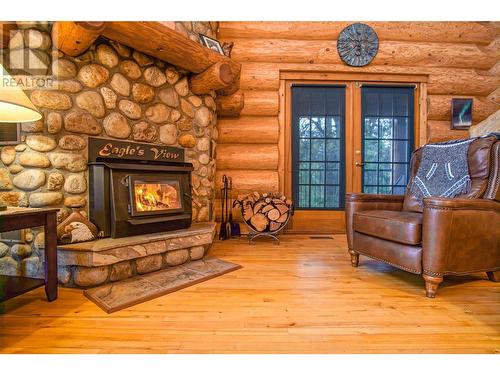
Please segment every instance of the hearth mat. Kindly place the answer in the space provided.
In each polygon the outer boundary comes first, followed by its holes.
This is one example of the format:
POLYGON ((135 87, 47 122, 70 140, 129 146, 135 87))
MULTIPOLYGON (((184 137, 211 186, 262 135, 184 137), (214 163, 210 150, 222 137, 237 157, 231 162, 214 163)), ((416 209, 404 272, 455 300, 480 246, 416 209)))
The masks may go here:
POLYGON ((232 263, 215 258, 200 260, 191 262, 178 266, 135 277, 85 290, 84 295, 109 314, 120 310, 190 286, 216 277, 241 268, 240 265, 232 263))

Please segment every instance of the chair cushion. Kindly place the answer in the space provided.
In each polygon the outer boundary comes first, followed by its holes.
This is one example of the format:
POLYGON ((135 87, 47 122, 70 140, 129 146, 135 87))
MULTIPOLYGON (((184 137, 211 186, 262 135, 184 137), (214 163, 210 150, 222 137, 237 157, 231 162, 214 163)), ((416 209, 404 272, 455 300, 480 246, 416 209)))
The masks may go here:
POLYGON ((354 231, 395 242, 412 245, 417 245, 421 243, 422 239, 422 214, 416 212, 402 211, 376 210, 371 210, 367 211, 361 211, 354 213, 353 222, 354 231))

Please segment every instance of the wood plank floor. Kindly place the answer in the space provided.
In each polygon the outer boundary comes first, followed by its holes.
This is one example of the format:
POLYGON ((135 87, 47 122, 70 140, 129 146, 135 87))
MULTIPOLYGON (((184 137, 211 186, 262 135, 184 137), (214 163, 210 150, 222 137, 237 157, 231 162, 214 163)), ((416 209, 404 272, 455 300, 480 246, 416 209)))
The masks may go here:
POLYGON ((243 265, 240 270, 110 315, 105 313, 83 296, 82 291, 73 289, 60 289, 60 298, 52 303, 45 302, 43 289, 36 290, 0 305, 0 352, 9 353, 368 353, 498 353, 500 349, 500 285, 488 281, 484 275, 449 278, 443 283, 435 300, 424 297, 422 278, 362 257, 359 269, 351 269, 344 236, 336 236, 332 239, 311 239, 306 236, 284 235, 280 247, 264 240, 250 247, 244 239, 218 242, 211 248, 211 255, 243 265))

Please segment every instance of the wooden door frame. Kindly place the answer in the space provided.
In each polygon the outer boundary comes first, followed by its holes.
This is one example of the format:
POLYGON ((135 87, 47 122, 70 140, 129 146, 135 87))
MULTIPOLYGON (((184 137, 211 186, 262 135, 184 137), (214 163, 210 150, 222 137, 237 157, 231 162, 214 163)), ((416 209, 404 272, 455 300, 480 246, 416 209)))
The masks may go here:
MULTIPOLYGON (((368 73, 325 72, 309 71, 281 70, 280 75, 279 98, 279 160, 278 169, 280 190, 288 197, 292 197, 292 133, 291 88, 293 84, 346 85, 345 131, 345 192, 361 190, 361 168, 355 168, 355 162, 361 162, 361 153, 354 155, 354 144, 361 144, 361 130, 352 125, 361 121, 361 105, 354 105, 361 102, 361 88, 363 84, 399 85, 406 84, 415 85, 414 106, 414 145, 416 149, 427 142, 427 86, 428 76, 419 74, 390 74, 368 73), (346 173, 352 169, 356 173, 346 173)), ((287 232, 300 233, 314 233, 318 232, 331 233, 345 233, 344 220, 344 211, 323 210, 305 211, 298 211, 291 221, 287 232)))

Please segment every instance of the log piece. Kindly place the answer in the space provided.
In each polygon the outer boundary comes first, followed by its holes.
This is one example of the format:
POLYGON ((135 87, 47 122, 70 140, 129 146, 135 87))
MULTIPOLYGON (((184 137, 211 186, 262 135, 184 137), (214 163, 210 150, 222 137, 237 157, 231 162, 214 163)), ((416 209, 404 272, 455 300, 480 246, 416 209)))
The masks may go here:
POLYGON ((456 139, 468 138, 470 133, 466 130, 451 130, 450 127, 451 121, 437 121, 430 120, 428 123, 428 142, 438 142, 456 139))
MULTIPOLYGON (((418 42, 380 41, 377 54, 370 64, 375 65, 418 66, 488 69, 495 65, 498 59, 496 55, 488 52, 474 44, 464 44, 460 43, 452 44, 418 42)), ((338 64, 342 63, 334 41, 267 39, 239 39, 234 41, 232 56, 235 60, 243 62, 262 62, 277 63, 281 62, 317 64, 338 64)))
MULTIPOLYGON (((268 204, 260 211, 263 213, 269 212, 270 211, 274 209, 272 205, 268 204)), ((267 202, 268 198, 266 198, 265 203, 268 203, 270 202, 270 199, 269 202, 268 201, 267 202)))
POLYGON ((259 202, 254 205, 253 212, 255 214, 259 213, 261 209, 265 206, 266 206, 266 205, 265 201, 261 201, 259 202))
POLYGON ((274 221, 272 223, 271 221, 269 225, 269 229, 272 233, 273 232, 279 229, 282 225, 283 224, 274 221))
POLYGON ((287 221, 289 214, 287 213, 282 214, 278 219, 274 220, 279 223, 283 223, 287 221))
POLYGON ((222 89, 229 86, 235 78, 229 63, 220 61, 214 64, 201 73, 191 76, 189 83, 192 92, 198 95, 210 93, 212 91, 222 89))
POLYGON ((54 46, 69 56, 75 57, 85 52, 104 30, 106 26, 106 22, 90 21, 85 22, 67 21, 56 21, 52 28, 52 41, 54 46))
POLYGON ((242 92, 238 92, 227 96, 219 96, 216 98, 217 112, 217 116, 231 117, 235 117, 240 116, 240 114, 245 105, 245 94, 242 92))
POLYGON ((279 96, 278 91, 274 91, 268 90, 265 91, 261 90, 254 90, 252 91, 244 91, 245 99, 245 103, 244 107, 241 112, 241 115, 260 116, 274 116, 278 115, 279 111, 279 96))
POLYGON ((277 144, 256 144, 252 145, 244 144, 219 144, 217 148, 217 167, 223 169, 229 169, 234 170, 238 169, 257 170, 272 170, 278 168, 278 164, 279 152, 277 144))
POLYGON ((74 57, 80 55, 86 51, 99 36, 106 26, 105 22, 93 21, 80 22, 72 21, 56 21, 52 27, 52 42, 56 48, 68 55, 74 57))
MULTIPOLYGON (((443 95, 429 95, 428 112, 428 120, 446 120, 451 121, 451 108, 452 98, 456 98, 459 96, 443 95)), ((475 96, 473 100, 472 116, 474 124, 480 122, 499 109, 499 105, 488 99, 489 98, 475 96)))
MULTIPOLYGON (((374 22, 369 21, 365 23, 373 27, 380 41, 436 42, 449 43, 465 43, 488 44, 496 38, 497 32, 494 26, 489 23, 469 22, 374 22)), ((266 39, 273 39, 278 35, 283 39, 322 40, 337 40, 341 31, 351 23, 334 21, 326 22, 259 22, 246 21, 242 22, 230 21, 220 23, 218 37, 224 40, 243 38, 266 39)))
POLYGON ((251 225, 259 232, 263 232, 266 228, 269 223, 269 221, 264 214, 258 213, 253 216, 250 220, 251 225))
POLYGON ((239 194, 246 194, 254 192, 255 190, 268 191, 275 191, 279 189, 279 176, 277 170, 240 170, 218 169, 215 173, 215 190, 217 197, 220 197, 220 191, 222 183, 222 176, 225 175, 232 178, 233 182, 233 193, 236 197, 239 194))
POLYGON ((277 144, 279 139, 279 124, 276 116, 268 116, 264 117, 258 116, 242 116, 239 118, 224 118, 218 119, 218 130, 219 132, 218 145, 226 143, 229 144, 277 144))
POLYGON ((197 73, 203 72, 213 65, 219 62, 226 62, 231 65, 231 69, 235 74, 240 71, 240 65, 227 57, 201 45, 198 43, 187 38, 183 35, 160 22, 150 21, 138 21, 130 22, 115 21, 107 23, 102 35, 108 38, 126 45, 146 54, 153 56, 190 72, 197 73))
POLYGON ((370 65, 359 68, 353 68, 345 65, 337 64, 275 63, 264 63, 250 62, 242 64, 241 79, 241 90, 278 90, 280 82, 280 70, 310 71, 340 73, 371 73, 376 80, 376 74, 416 74, 429 76, 428 95, 460 95, 487 96, 500 85, 500 77, 487 74, 482 74, 476 69, 444 68, 407 66, 375 66, 370 65))
POLYGON ((267 213, 267 217, 271 220, 274 221, 280 218, 281 215, 279 210, 275 208, 274 208, 267 213))

